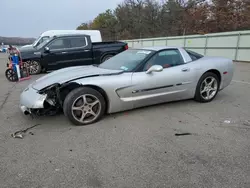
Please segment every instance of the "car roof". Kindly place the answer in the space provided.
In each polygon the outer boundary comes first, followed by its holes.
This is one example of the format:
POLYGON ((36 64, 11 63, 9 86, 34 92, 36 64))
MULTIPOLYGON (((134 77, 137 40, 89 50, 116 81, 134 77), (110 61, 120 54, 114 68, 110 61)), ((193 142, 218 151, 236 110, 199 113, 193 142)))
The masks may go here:
POLYGON ((81 34, 75 33, 77 34, 56 34, 52 37, 66 37, 77 36, 81 36, 86 37, 84 36, 89 36, 91 35, 81 34))
POLYGON ((153 46, 149 47, 144 47, 139 49, 145 50, 149 50, 158 51, 166 49, 179 49, 182 47, 172 46, 153 46))

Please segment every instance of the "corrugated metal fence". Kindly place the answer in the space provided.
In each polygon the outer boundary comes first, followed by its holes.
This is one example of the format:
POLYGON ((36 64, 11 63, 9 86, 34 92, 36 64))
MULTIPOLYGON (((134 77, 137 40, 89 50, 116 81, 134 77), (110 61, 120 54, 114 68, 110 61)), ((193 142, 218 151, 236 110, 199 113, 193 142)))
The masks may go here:
POLYGON ((233 32, 215 33, 203 35, 192 35, 173 37, 150 38, 144 39, 140 39, 126 40, 124 41, 128 43, 129 47, 136 48, 140 47, 155 46, 178 46, 187 48, 196 52, 204 55, 215 56, 220 56, 227 57, 234 60, 239 61, 250 61, 250 31, 240 31, 238 32, 233 32))

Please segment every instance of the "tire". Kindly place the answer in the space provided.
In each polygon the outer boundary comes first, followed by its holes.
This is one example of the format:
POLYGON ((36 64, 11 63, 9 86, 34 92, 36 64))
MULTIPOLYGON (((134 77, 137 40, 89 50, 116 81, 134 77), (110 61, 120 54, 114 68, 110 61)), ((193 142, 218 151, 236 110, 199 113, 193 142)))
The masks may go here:
POLYGON ((16 72, 17 71, 13 71, 15 70, 9 68, 9 69, 6 70, 5 73, 6 78, 11 82, 17 82, 18 80, 18 76, 16 72))
POLYGON ((30 61, 27 62, 29 66, 29 70, 31 76, 32 75, 40 74, 42 70, 42 67, 39 61, 32 61, 34 60, 30 61))
POLYGON ((63 110, 64 114, 74 125, 81 126, 91 124, 96 122, 100 120, 104 114, 105 113, 106 105, 104 97, 97 91, 91 88, 87 87, 81 87, 76 89, 75 89, 68 94, 65 99, 63 105, 63 110), (93 101, 89 101, 82 103, 83 96, 84 96, 88 99, 94 99, 93 101), (80 119, 83 115, 83 114, 88 118, 89 116, 90 120, 84 118, 82 122, 80 119), (74 106, 79 109, 74 110, 71 108, 74 106), (97 104, 93 105, 97 100, 97 104), (96 114, 96 116, 93 115, 92 112, 96 114))
POLYGON ((211 102, 216 96, 219 90, 220 84, 220 83, 219 79, 217 75, 211 72, 206 72, 208 73, 203 74, 200 79, 197 85, 194 99, 198 102, 204 103, 211 102), (211 80, 211 82, 213 78, 214 80, 214 82, 209 88, 207 84, 207 89, 206 91, 204 86, 206 85, 205 80, 209 83, 212 83, 208 81, 211 80), (211 95, 209 95, 209 97, 205 97, 208 96, 208 93, 210 94, 211 93, 211 95), (215 85, 215 84, 217 84, 216 88, 215 85), (205 96, 204 94, 205 92, 205 96))
POLYGON ((113 55, 110 54, 106 55, 102 58, 101 63, 104 62, 109 59, 113 57, 114 55, 113 55))

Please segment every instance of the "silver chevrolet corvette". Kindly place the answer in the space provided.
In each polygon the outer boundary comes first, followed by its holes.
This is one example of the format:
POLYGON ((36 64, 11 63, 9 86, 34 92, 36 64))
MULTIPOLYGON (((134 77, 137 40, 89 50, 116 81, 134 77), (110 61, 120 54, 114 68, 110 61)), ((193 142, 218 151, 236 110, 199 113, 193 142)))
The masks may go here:
POLYGON ((213 57, 203 56, 192 51, 177 47, 168 47, 150 47, 138 49, 129 49, 117 55, 98 65, 93 65, 79 66, 61 69, 48 74, 40 78, 30 85, 21 93, 20 100, 20 108, 25 115, 31 114, 36 115, 51 115, 58 112, 63 111, 66 117, 75 125, 84 125, 96 122, 106 113, 112 113, 172 101, 188 99, 193 99, 200 102, 210 102, 215 98, 218 92, 228 86, 232 80, 234 69, 232 60, 221 57, 213 57))

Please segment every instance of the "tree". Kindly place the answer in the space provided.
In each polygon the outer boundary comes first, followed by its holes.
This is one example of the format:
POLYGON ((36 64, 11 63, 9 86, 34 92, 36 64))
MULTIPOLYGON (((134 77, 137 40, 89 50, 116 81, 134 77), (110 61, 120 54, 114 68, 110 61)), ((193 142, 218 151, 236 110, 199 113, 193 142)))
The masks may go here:
POLYGON ((157 0, 125 0, 121 3, 120 3, 114 11, 108 10, 103 13, 101 13, 91 22, 82 24, 76 29, 97 29, 101 31, 104 40, 125 39, 146 38, 153 37, 174 36, 192 34, 204 34, 210 32, 217 32, 250 29, 250 0, 163 0, 160 2, 157 0))
POLYGON ((81 25, 77 27, 77 30, 89 30, 90 29, 90 25, 92 24, 89 23, 82 23, 81 25))

